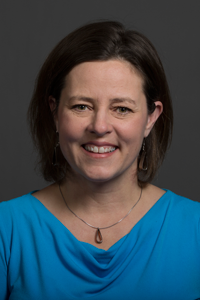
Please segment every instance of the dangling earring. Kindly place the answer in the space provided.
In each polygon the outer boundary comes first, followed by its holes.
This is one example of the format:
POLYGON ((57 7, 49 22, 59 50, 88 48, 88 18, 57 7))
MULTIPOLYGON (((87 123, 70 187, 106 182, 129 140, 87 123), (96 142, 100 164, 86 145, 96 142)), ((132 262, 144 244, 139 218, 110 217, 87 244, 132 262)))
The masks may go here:
MULTIPOLYGON (((54 148, 53 157, 52 164, 54 167, 59 165, 58 158, 58 150, 59 144, 60 146, 59 139, 55 147, 54 148)), ((58 131, 56 131, 57 139, 58 137, 58 131)))
POLYGON ((148 167, 147 162, 147 156, 145 148, 145 139, 144 139, 142 147, 142 153, 140 157, 139 168, 139 169, 143 171, 147 171, 148 167))

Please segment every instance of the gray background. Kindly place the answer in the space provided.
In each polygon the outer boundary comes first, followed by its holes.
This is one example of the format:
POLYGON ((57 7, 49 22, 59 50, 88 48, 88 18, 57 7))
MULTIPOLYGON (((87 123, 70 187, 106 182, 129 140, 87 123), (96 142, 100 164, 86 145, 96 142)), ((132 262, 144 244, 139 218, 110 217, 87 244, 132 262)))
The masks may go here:
POLYGON ((199 123, 200 99, 199 91, 200 77, 200 0, 184 1, 156 1, 152 0, 124 1, 75 0, 71 1, 63 0, 44 0, 0 1, 0 36, 1 40, 0 53, 0 113, 0 135, 1 139, 0 150, 0 201, 9 199, 43 187, 48 184, 34 171, 34 163, 36 157, 28 131, 26 120, 26 113, 33 89, 35 78, 45 58, 58 41, 77 27, 87 22, 102 19, 118 20, 148 36, 158 50, 164 65, 172 94, 175 118, 174 135, 172 145, 165 161, 154 183, 158 186, 172 190, 177 193, 195 200, 200 200, 199 194, 200 162, 199 156, 200 150, 199 131, 200 127, 199 123))

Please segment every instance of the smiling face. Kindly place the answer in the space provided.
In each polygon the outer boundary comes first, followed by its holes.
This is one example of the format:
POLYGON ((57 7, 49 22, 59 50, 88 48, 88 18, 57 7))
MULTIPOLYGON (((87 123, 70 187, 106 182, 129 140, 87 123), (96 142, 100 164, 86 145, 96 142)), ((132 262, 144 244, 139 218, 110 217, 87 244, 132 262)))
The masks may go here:
MULTIPOLYGON (((155 122, 162 110, 162 104, 159 102, 155 102, 156 108, 152 115, 148 115, 146 100, 143 90, 143 80, 137 71, 127 62, 116 60, 101 62, 87 62, 80 64, 73 68, 66 78, 66 84, 61 93, 60 102, 55 119, 56 127, 59 133, 59 140, 62 153, 76 175, 81 176, 91 181, 98 182, 103 182, 111 180, 122 175, 128 174, 132 175, 137 173, 137 158, 140 151, 143 140, 149 133, 155 122)), ((51 97, 50 102, 50 106, 53 111, 56 102, 51 97)))

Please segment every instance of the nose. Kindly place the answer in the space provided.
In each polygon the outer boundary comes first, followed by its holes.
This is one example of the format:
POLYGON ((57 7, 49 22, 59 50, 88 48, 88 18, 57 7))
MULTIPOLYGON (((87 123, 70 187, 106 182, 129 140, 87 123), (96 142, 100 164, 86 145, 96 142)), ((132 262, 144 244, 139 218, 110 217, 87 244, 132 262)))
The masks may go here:
POLYGON ((112 125, 110 121, 109 115, 104 111, 98 111, 93 115, 90 123, 88 127, 88 129, 91 133, 95 133, 98 136, 103 136, 106 134, 111 133, 112 129, 112 125))

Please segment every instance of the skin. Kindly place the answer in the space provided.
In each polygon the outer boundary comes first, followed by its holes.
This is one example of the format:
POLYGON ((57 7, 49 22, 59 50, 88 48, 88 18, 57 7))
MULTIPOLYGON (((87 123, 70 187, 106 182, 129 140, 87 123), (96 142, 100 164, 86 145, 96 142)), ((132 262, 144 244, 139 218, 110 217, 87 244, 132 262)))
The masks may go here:
POLYGON ((156 102, 157 108, 153 114, 148 115, 145 95, 142 88, 143 80, 135 70, 127 63, 119 61, 110 61, 108 62, 89 62, 78 65, 71 71, 66 80, 66 86, 62 92, 58 112, 55 118, 56 127, 59 133, 59 137, 61 149, 66 159, 71 166, 76 176, 82 175, 86 180, 97 182, 101 182, 113 180, 118 176, 135 173, 137 168, 137 158, 142 144, 143 138, 147 136, 152 128, 158 115, 162 103, 156 102), (100 155, 95 157, 84 151, 82 145, 100 143, 103 145, 110 143, 114 146, 119 147, 110 156, 100 155))
MULTIPOLYGON (((139 73, 128 62, 117 60, 111 60, 104 62, 86 62, 77 66, 67 75, 65 87, 62 91, 58 110, 54 118, 59 137, 61 150, 65 158, 71 166, 72 172, 71 176, 62 183, 61 188, 67 203, 74 212, 86 221, 94 226, 103 227, 113 224, 124 216, 138 199, 141 191, 137 182, 137 160, 144 138, 148 136, 155 122, 162 112, 162 105, 160 101, 155 102, 156 108, 152 114, 148 114, 146 100, 143 90, 143 80, 139 73), (115 150, 110 153, 94 153, 86 151, 84 147, 89 145, 105 147, 113 146, 115 150)), ((54 184, 34 194, 72 233, 80 240, 88 242, 100 248, 107 249, 114 243, 130 231, 133 227, 165 192, 151 185, 144 188, 141 200, 130 214, 122 223, 103 231, 104 242, 98 246, 94 239, 95 230, 84 224, 69 211, 63 201, 59 192, 58 185, 54 184)), ((55 107, 55 98, 49 97, 49 104, 52 111, 55 107)))

